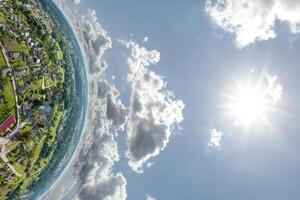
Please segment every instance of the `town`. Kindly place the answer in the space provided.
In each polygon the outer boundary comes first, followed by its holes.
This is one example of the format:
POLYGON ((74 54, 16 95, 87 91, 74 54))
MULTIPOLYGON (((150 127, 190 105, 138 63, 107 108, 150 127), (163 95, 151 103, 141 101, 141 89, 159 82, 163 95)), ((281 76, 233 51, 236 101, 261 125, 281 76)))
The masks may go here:
POLYGON ((36 0, 0 0, 0 111, 0 199, 4 199, 17 189, 24 192, 31 183, 37 178, 49 161, 52 155, 56 142, 56 137, 60 130, 63 122, 67 114, 70 104, 70 100, 65 98, 72 88, 65 87, 67 82, 72 86, 72 80, 65 80, 71 76, 65 74, 71 71, 66 71, 64 57, 66 53, 62 49, 64 43, 63 38, 58 32, 53 21, 36 0))

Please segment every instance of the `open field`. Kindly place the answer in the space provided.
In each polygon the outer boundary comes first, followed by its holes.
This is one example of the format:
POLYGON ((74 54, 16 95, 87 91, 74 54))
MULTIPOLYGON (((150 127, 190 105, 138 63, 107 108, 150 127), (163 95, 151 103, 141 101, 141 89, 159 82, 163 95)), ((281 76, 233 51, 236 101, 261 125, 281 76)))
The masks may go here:
POLYGON ((0 104, 0 122, 2 122, 7 117, 9 113, 15 114, 15 109, 16 105, 14 95, 14 93, 11 81, 8 79, 7 79, 3 81, 4 86, 4 90, 1 94, 5 102, 2 104, 0 104))
POLYGON ((6 38, 2 39, 2 40, 8 52, 22 52, 26 54, 27 55, 29 55, 29 51, 27 46, 25 45, 27 44, 21 43, 17 43, 19 42, 15 39, 7 38, 6 38))
POLYGON ((4 16, 0 14, 0 23, 5 24, 6 24, 6 20, 4 16))
POLYGON ((1 51, 0 52, 0 67, 5 67, 6 65, 5 59, 1 51))

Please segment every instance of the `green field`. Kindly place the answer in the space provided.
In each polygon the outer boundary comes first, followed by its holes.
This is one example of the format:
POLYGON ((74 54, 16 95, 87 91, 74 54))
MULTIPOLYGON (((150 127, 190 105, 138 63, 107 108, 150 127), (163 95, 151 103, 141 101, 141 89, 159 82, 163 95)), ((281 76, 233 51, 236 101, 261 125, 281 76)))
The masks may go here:
POLYGON ((29 50, 27 46, 25 45, 27 44, 21 43, 21 44, 15 39, 7 38, 2 39, 3 42, 5 47, 7 48, 7 51, 16 52, 22 52, 26 54, 27 55, 29 55, 29 50))
POLYGON ((2 51, 0 51, 0 67, 5 67, 6 65, 5 59, 2 53, 2 51))
POLYGON ((57 60, 62 60, 63 58, 63 53, 58 43, 56 43, 55 50, 56 56, 55 56, 57 60))
POLYGON ((3 80, 4 87, 4 91, 0 93, 2 94, 0 96, 2 97, 5 102, 2 104, 0 104, 0 122, 1 122, 10 114, 15 114, 16 109, 16 105, 15 100, 14 93, 11 81, 7 78, 5 78, 4 82, 3 80))
POLYGON ((5 24, 6 24, 6 20, 1 14, 0 16, 0 23, 5 24))
POLYGON ((28 69, 28 67, 26 63, 21 59, 23 58, 16 58, 12 63, 14 69, 19 70, 24 69, 28 69))

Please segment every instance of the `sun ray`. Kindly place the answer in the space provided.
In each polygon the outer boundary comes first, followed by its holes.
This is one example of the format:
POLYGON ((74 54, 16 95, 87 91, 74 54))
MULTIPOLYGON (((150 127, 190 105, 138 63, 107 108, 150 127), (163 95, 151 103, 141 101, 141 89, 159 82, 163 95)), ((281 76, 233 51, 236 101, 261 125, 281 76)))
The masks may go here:
POLYGON ((267 116, 267 115, 276 111, 276 102, 281 99, 282 91, 282 86, 275 83, 277 76, 271 76, 264 72, 259 75, 257 79, 250 77, 233 82, 233 85, 228 92, 223 93, 223 97, 226 97, 227 103, 222 106, 226 111, 226 115, 231 117, 236 125, 242 125, 247 128, 249 128, 253 125, 261 124, 262 123, 266 125, 271 127, 271 123, 267 116))

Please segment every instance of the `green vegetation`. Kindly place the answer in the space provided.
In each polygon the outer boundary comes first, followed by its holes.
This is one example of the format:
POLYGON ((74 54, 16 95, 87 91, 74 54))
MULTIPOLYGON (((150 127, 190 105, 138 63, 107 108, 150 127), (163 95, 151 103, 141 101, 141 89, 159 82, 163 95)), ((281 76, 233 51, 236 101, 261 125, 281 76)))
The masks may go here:
POLYGON ((6 20, 4 16, 0 15, 0 23, 5 24, 6 24, 6 20))
POLYGON ((1 51, 0 52, 0 68, 3 67, 7 66, 6 65, 5 59, 1 51))
POLYGON ((21 44, 15 39, 9 38, 5 38, 1 40, 3 41, 3 43, 6 48, 8 52, 21 52, 26 53, 24 52, 29 52, 28 48, 25 43, 21 43, 21 44))
POLYGON ((4 86, 4 91, 0 93, 0 97, 3 101, 2 105, 1 103, 0 106, 0 122, 4 121, 9 114, 15 114, 16 109, 16 105, 15 100, 14 93, 11 81, 7 78, 1 81, 4 81, 2 82, 4 86))

